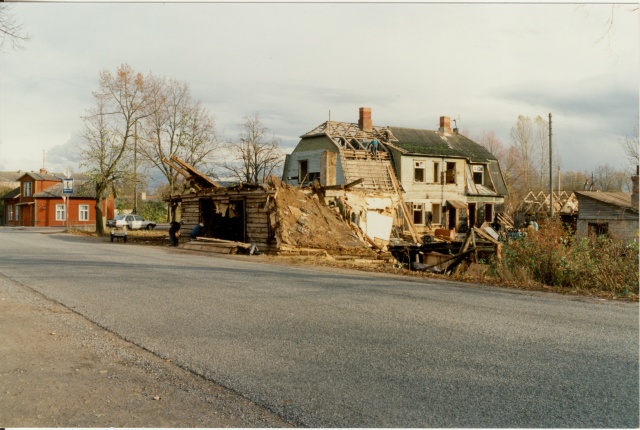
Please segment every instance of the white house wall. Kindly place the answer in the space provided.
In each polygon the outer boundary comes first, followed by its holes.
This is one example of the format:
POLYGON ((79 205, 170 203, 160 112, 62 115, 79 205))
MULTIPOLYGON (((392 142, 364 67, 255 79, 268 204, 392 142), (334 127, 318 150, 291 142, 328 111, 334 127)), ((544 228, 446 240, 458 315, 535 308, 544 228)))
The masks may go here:
MULTIPOLYGON (((325 137, 319 137, 317 138, 303 139, 296 147, 292 153, 288 156, 287 165, 283 174, 285 181, 296 186, 300 185, 299 180, 293 179, 289 180, 288 178, 297 177, 299 173, 299 161, 304 160, 308 160, 308 173, 319 173, 321 170, 321 157, 324 151, 338 152, 337 148, 329 138, 325 137)), ((340 156, 338 155, 336 166, 336 183, 340 184, 344 183, 344 175, 340 156)))

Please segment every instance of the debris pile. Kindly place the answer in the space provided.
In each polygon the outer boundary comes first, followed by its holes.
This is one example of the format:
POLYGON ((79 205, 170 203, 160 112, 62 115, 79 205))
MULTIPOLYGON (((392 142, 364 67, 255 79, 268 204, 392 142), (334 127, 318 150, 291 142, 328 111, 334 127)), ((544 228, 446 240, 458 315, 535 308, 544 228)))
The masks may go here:
POLYGON ((275 230, 275 234, 278 245, 279 251, 294 251, 301 248, 321 249, 331 252, 366 254, 372 254, 371 248, 361 236, 358 230, 352 227, 350 223, 343 220, 336 208, 330 208, 320 201, 317 195, 310 195, 298 188, 285 183, 272 176, 267 184, 277 190, 269 208, 275 230))

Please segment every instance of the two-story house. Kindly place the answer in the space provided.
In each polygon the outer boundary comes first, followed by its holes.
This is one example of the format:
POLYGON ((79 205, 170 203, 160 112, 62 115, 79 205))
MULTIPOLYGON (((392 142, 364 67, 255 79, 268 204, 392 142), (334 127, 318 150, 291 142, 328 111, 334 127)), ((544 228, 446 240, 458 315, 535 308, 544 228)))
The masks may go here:
POLYGON ((498 161, 487 149, 451 128, 449 117, 441 116, 439 130, 428 130, 389 126, 381 127, 373 125, 370 108, 360 108, 358 123, 327 121, 301 137, 301 141, 286 159, 283 175, 284 180, 295 185, 306 184, 317 178, 324 185, 338 185, 364 179, 357 187, 368 190, 393 191, 394 174, 402 186, 402 194, 413 222, 419 232, 425 232, 432 228, 443 228, 464 231, 466 227, 494 221, 496 213, 503 210, 504 198, 508 192, 498 161), (373 154, 370 147, 374 139, 378 142, 377 153, 373 154))
MULTIPOLYGON (((18 178, 19 186, 0 198, 4 201, 4 215, 5 225, 12 226, 30 226, 37 227, 60 226, 71 226, 75 227, 95 225, 96 220, 95 207, 95 187, 85 178, 78 176, 74 181, 73 193, 67 194, 63 193, 62 175, 49 174, 43 169, 38 172, 27 172, 18 178)), ((107 217, 114 217, 114 201, 112 196, 103 201, 103 214, 107 217)))

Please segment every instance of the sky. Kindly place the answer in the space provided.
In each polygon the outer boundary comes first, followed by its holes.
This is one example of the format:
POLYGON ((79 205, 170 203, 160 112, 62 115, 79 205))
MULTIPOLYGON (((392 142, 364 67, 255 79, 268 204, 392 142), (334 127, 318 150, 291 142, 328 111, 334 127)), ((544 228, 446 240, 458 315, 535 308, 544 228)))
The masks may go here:
POLYGON ((553 144, 564 171, 592 171, 602 165, 626 168, 626 159, 618 141, 637 132, 639 100, 639 65, 640 19, 637 4, 403 3, 37 3, 13 3, 11 12, 31 38, 20 51, 5 47, 0 54, 0 170, 32 171, 44 166, 53 173, 79 169, 75 148, 81 143, 82 116, 94 103, 91 92, 97 90, 100 70, 114 71, 124 62, 139 71, 190 83, 193 97, 201 101, 216 121, 218 131, 227 140, 236 139, 244 116, 257 114, 273 134, 281 139, 283 152, 290 153, 303 135, 328 119, 357 123, 359 107, 372 107, 373 125, 437 129, 440 116, 449 116, 470 138, 492 130, 506 146, 519 115, 547 118, 552 113, 553 144))

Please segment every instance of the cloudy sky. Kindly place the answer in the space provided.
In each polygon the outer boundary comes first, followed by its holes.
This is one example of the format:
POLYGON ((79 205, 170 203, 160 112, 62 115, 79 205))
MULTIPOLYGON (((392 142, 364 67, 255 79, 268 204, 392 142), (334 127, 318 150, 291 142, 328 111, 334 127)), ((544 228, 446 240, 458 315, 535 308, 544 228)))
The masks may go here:
POLYGON ((93 103, 91 92, 97 89, 99 70, 115 71, 123 62, 140 72, 165 76, 190 83, 194 97, 202 101, 216 120, 218 130, 230 139, 235 137, 245 115, 259 114, 264 124, 281 139, 285 152, 290 152, 303 134, 328 119, 357 123, 359 106, 371 106, 374 125, 437 129, 440 115, 456 118, 460 129, 473 136, 485 131, 494 131, 506 145, 510 143, 509 133, 519 115, 553 117, 554 146, 560 155, 563 170, 593 171, 600 165, 622 166, 626 161, 618 140, 633 133, 638 119, 639 89, 639 11, 631 12, 635 5, 577 4, 260 3, 17 3, 10 9, 32 39, 18 52, 6 47, 0 55, 0 170, 37 170, 42 166, 44 150, 49 171, 78 168, 72 154, 82 127, 80 117, 93 103))

